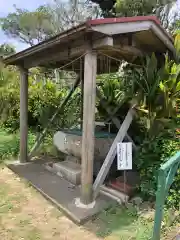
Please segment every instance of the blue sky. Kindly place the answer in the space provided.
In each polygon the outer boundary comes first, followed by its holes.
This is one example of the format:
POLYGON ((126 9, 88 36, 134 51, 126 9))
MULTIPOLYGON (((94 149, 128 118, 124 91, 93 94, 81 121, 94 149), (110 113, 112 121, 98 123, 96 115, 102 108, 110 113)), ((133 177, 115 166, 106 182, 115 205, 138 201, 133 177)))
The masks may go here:
MULTIPOLYGON (((14 10, 13 4, 20 8, 24 8, 30 10, 36 9, 39 6, 50 2, 50 0, 0 0, 0 17, 2 17, 6 16, 9 12, 13 12, 14 10)), ((0 44, 4 43, 4 42, 8 43, 12 43, 16 48, 17 51, 19 51, 25 48, 27 48, 27 45, 17 41, 8 37, 0 30, 0 44)))

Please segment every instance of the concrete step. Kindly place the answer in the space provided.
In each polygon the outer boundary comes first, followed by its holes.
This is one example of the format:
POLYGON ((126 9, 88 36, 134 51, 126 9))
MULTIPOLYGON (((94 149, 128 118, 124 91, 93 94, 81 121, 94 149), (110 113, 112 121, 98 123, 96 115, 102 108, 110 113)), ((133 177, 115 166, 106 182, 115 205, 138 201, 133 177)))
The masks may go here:
POLYGON ((80 184, 81 176, 81 165, 72 161, 68 160, 66 160, 61 162, 55 163, 53 164, 53 168, 58 175, 61 176, 68 181, 75 185, 79 185, 80 184))

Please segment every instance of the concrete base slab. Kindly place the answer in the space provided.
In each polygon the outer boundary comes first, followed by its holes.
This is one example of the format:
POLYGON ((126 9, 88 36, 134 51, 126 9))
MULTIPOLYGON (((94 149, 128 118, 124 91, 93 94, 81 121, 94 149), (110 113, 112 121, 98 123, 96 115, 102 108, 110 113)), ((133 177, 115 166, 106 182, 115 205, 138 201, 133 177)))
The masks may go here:
POLYGON ((40 192, 43 196, 49 200, 69 217, 74 221, 79 224, 83 223, 102 210, 107 208, 115 202, 107 196, 101 195, 96 199, 95 203, 92 208, 83 208, 77 204, 77 200, 80 196, 80 188, 73 185, 64 179, 49 171, 44 167, 42 162, 35 161, 25 164, 8 164, 8 167, 14 172, 21 177, 29 181, 30 184, 40 192))

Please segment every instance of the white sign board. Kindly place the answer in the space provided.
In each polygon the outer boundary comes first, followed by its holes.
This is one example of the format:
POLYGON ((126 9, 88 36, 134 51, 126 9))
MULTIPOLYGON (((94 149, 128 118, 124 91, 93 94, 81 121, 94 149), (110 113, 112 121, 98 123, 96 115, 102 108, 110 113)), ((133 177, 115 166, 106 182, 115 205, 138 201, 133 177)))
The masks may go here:
POLYGON ((117 166, 118 170, 131 170, 132 168, 132 143, 130 142, 126 142, 128 143, 117 143, 117 166))

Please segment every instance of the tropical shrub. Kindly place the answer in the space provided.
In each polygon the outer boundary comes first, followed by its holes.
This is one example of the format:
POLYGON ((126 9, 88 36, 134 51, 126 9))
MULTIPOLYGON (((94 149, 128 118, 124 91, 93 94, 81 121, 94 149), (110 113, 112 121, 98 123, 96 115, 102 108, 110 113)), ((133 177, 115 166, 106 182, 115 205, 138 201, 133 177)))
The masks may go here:
POLYGON ((128 70, 126 70, 123 76, 123 80, 126 87, 127 94, 131 95, 133 99, 137 106, 138 114, 141 118, 145 116, 146 120, 147 132, 153 136, 155 134, 161 131, 172 118, 176 118, 177 113, 176 110, 177 103, 180 92, 180 66, 172 61, 166 56, 165 60, 165 64, 159 68, 157 59, 153 53, 151 57, 147 56, 140 66, 130 65, 128 70))

